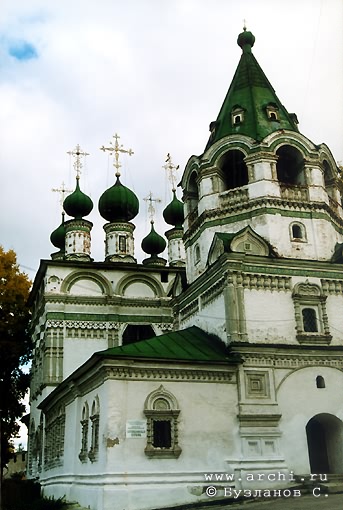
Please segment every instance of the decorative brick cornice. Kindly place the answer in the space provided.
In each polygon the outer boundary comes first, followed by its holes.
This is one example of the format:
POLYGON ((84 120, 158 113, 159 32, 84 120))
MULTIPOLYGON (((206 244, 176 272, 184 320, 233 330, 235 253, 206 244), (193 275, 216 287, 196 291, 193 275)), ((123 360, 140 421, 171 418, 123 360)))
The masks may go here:
POLYGON ((183 381, 206 382, 229 383, 235 383, 234 371, 194 369, 174 369, 163 367, 127 367, 123 366, 119 367, 115 366, 106 366, 104 370, 104 379, 144 380, 171 381, 183 381))
POLYGON ((198 299, 196 299, 191 302, 191 303, 184 307, 180 310, 180 317, 181 321, 186 319, 190 317, 192 315, 199 312, 199 306, 198 299))
POLYGON ((222 278, 218 280, 217 280, 215 284, 213 285, 202 294, 201 298, 201 302, 202 306, 204 306, 208 304, 223 292, 223 288, 225 287, 226 283, 226 278, 222 278))
POLYGON ((204 211, 196 218, 184 235, 184 241, 187 247, 188 240, 208 221, 212 222, 219 221, 222 223, 224 217, 230 224, 230 218, 237 222, 237 216, 247 217, 251 220, 251 216, 256 210, 260 216, 262 210, 266 214, 276 214, 277 211, 279 214, 292 215, 298 217, 299 213, 302 215, 311 215, 315 214, 327 216, 341 233, 343 226, 343 220, 329 205, 323 202, 315 202, 303 200, 263 197, 247 201, 244 197, 242 202, 239 201, 235 202, 232 196, 229 206, 204 211))
POLYGON ((321 354, 302 354, 298 353, 290 354, 277 354, 271 355, 267 353, 247 353, 241 352, 244 359, 244 366, 248 367, 262 367, 260 366, 279 368, 294 369, 311 366, 322 366, 333 367, 343 371, 343 356, 340 354, 330 354, 326 351, 321 354))

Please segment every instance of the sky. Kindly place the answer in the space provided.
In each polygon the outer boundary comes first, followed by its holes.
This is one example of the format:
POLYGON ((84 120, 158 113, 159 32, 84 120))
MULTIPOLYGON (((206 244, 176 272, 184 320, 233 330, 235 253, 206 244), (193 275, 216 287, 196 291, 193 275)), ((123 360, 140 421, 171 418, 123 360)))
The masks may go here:
POLYGON ((104 221, 99 214, 97 204, 102 193, 115 182, 111 157, 98 149, 107 146, 117 132, 125 149, 132 149, 135 154, 121 156, 122 182, 136 193, 140 201, 140 213, 134 221, 136 256, 140 263, 144 257, 139 244, 150 229, 146 198, 150 193, 161 202, 155 202, 155 228, 161 235, 170 228, 162 220, 162 209, 171 201, 171 187, 163 167, 168 152, 179 167, 178 181, 190 155, 203 153, 209 134, 209 123, 216 119, 242 53, 236 42, 245 22, 256 38, 253 53, 288 111, 297 113, 300 131, 316 144, 326 142, 337 161, 343 161, 343 6, 342 0, 97 0, 60 0, 54 3, 43 0, 2 0, 0 12, 0 210, 0 242, 6 250, 11 248, 16 251, 21 268, 33 279, 41 259, 48 259, 56 249, 50 244, 50 234, 61 222, 60 194, 52 191, 64 183, 67 189, 74 190, 76 176, 72 159, 67 153, 78 145, 90 155, 82 162, 81 189, 93 199, 94 208, 88 219, 93 222, 92 239, 92 258, 104 261, 104 221))
POLYGON ((176 165, 180 165, 178 181, 190 155, 203 153, 209 135, 208 126, 217 116, 242 53, 236 42, 245 22, 256 38, 253 52, 287 110, 298 115, 300 131, 315 143, 327 143, 337 161, 343 161, 343 3, 339 0, 243 0, 75 0, 48 2, 42 0, 2 0, 0 14, 0 164, 2 178, 0 193, 0 244, 16 251, 21 268, 33 279, 41 259, 48 259, 56 249, 50 244, 50 234, 60 224, 61 214, 60 194, 52 191, 64 185, 71 191, 76 185, 72 158, 67 153, 78 145, 90 155, 82 162, 81 189, 93 199, 94 208, 88 219, 93 222, 92 239, 92 258, 104 261, 104 222, 98 211, 98 200, 102 193, 114 183, 114 171, 110 155, 99 150, 102 145, 107 146, 117 132, 125 149, 133 149, 134 155, 121 157, 122 183, 134 191, 140 200, 140 212, 135 221, 135 250, 138 263, 145 257, 139 245, 150 229, 146 198, 150 193, 161 202, 155 202, 155 228, 162 236, 169 227, 162 220, 162 210, 171 201, 171 187, 163 167, 168 152, 176 165))

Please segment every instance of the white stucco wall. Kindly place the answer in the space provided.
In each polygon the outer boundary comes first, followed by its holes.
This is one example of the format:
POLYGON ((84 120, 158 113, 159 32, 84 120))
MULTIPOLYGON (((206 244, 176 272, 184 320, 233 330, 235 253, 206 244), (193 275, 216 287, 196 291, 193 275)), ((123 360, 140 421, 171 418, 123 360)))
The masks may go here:
POLYGON ((309 473, 310 469, 306 433, 306 426, 310 419, 316 415, 323 413, 330 413, 343 421, 342 391, 338 389, 343 388, 343 373, 337 369, 323 366, 319 367, 306 367, 295 371, 286 376, 279 384, 277 388, 277 398, 282 416, 280 423, 280 427, 282 431, 281 444, 289 468, 299 474, 309 473), (319 374, 324 378, 326 387, 321 389, 316 387, 316 378, 319 374))
POLYGON ((248 340, 251 342, 276 343, 287 343, 285 344, 297 343, 295 336, 296 335, 294 309, 291 292, 259 290, 249 289, 244 290, 246 320, 248 340))
POLYGON ((180 411, 178 422, 179 439, 178 444, 183 449, 179 458, 164 459, 147 457, 144 452, 146 438, 126 438, 126 420, 144 420, 144 403, 147 396, 161 385, 161 381, 132 381, 108 380, 104 385, 77 399, 68 406, 66 425, 66 440, 69 446, 65 449, 64 466, 45 472, 42 479, 45 494, 66 495, 67 499, 76 500, 93 510, 113 510, 114 501, 118 507, 128 510, 141 510, 148 508, 185 502, 195 502, 207 497, 201 495, 205 483, 204 472, 225 472, 227 468, 225 461, 228 457, 237 456, 239 452, 237 413, 237 395, 235 385, 204 382, 163 382, 163 387, 174 395, 178 402, 180 411), (90 404, 97 393, 100 401, 100 439, 99 460, 93 463, 89 461, 83 464, 78 459, 81 443, 81 427, 80 422, 83 404, 86 400, 90 404))

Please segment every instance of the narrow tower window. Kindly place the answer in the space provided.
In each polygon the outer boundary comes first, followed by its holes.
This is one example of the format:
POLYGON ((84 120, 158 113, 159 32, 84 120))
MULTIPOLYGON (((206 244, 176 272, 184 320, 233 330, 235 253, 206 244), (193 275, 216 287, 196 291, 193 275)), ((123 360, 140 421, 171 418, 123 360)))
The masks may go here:
POLYGON ((126 237, 121 235, 120 237, 119 235, 119 251, 124 252, 126 252, 126 237))
POLYGON ((325 381, 323 377, 319 375, 319 376, 316 377, 316 386, 318 389, 322 389, 326 387, 325 385, 325 381))

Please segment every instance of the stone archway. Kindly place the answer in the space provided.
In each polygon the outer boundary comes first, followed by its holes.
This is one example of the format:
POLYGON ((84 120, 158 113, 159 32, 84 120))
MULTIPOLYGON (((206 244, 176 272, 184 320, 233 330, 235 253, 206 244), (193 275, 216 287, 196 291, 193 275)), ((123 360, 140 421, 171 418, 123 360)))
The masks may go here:
POLYGON ((332 414, 324 413, 316 415, 310 419, 306 426, 306 431, 309 457, 311 473, 343 473, 343 425, 342 421, 332 414))

